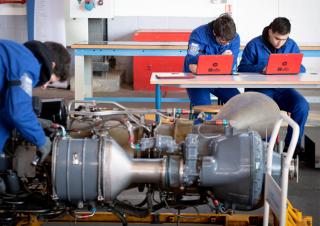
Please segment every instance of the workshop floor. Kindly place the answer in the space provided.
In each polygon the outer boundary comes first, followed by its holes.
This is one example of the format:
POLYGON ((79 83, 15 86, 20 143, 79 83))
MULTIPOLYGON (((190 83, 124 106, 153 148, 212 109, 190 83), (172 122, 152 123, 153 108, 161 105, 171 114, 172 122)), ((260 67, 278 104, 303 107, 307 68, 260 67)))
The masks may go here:
MULTIPOLYGON (((294 207, 302 211, 304 215, 308 215, 313 217, 313 226, 320 226, 320 169, 315 169, 310 166, 306 163, 302 162, 300 165, 299 178, 299 184, 291 180, 289 187, 289 199, 292 203, 294 207)), ((34 91, 34 95, 40 96, 42 98, 65 98, 66 101, 72 100, 74 97, 74 93, 68 90, 60 89, 49 89, 45 90, 37 89, 34 91)), ((105 96, 110 97, 114 96, 131 97, 153 97, 155 93, 151 92, 135 92, 130 89, 122 89, 118 92, 106 93, 95 93, 94 96, 105 96)), ((141 107, 146 108, 154 108, 154 103, 120 103, 126 107, 130 107, 139 108, 141 107)), ((171 107, 175 107, 188 108, 190 104, 186 103, 166 103, 168 104, 163 104, 163 108, 171 107)), ((170 92, 169 93, 165 93, 166 97, 178 97, 187 98, 185 92, 174 93, 170 92)), ((63 225, 74 225, 74 222, 70 223, 62 224, 63 225)), ((203 212, 208 211, 208 208, 203 207, 203 212)), ((44 225, 56 225, 52 223, 48 223, 44 225)), ((318 107, 312 106, 312 109, 317 109, 318 107)), ((257 212, 262 213, 262 208, 257 212)), ((102 225, 100 224, 90 224, 91 225, 102 225)), ((251 214, 247 212, 243 214, 251 214)), ((111 224, 114 225, 121 225, 119 224, 111 224)), ((319 95, 317 94, 310 94, 313 95, 319 95)), ((125 194, 129 196, 131 194, 125 194)))

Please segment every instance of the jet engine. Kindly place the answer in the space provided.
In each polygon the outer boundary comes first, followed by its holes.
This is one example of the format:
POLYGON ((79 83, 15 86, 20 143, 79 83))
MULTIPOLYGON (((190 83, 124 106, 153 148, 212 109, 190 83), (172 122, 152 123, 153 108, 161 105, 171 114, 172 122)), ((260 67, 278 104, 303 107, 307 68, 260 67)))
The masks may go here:
MULTIPOLYGON (((52 152, 45 162, 36 166, 30 164, 37 154, 37 148, 23 140, 17 133, 13 133, 12 138, 7 146, 7 155, 0 160, 6 165, 0 174, 0 191, 1 221, 12 221, 23 214, 34 214, 52 218, 68 213, 77 218, 76 211, 84 209, 107 211, 138 216, 145 216, 162 208, 170 207, 180 209, 188 207, 209 204, 214 211, 222 213, 237 210, 251 210, 262 206, 264 178, 266 170, 266 152, 268 145, 268 135, 279 116, 280 111, 276 104, 268 97, 258 93, 245 93, 232 98, 212 120, 196 124, 193 120, 185 119, 182 114, 191 112, 174 109, 157 110, 149 109, 130 109, 113 102, 72 101, 67 110, 66 130, 61 126, 45 126, 51 130, 47 134, 53 139, 52 152), (126 190, 136 188, 146 196, 137 205, 121 199, 121 193, 126 190), (155 114, 161 119, 157 122, 149 118, 155 114)), ((273 174, 281 177, 281 154, 273 152, 273 174)))

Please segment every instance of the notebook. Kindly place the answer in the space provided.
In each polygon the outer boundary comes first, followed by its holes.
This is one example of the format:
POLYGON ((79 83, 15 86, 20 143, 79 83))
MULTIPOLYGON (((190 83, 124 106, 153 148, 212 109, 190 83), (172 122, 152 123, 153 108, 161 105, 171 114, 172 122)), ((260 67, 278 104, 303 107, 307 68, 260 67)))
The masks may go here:
POLYGON ((233 55, 200 55, 198 59, 197 71, 196 74, 201 75, 221 75, 228 74, 228 75, 232 74, 233 60, 234 59, 233 55))
POLYGON ((300 68, 303 56, 303 54, 299 53, 289 53, 287 54, 270 54, 266 68, 266 70, 264 74, 296 74, 300 73, 300 68))
POLYGON ((156 78, 161 79, 188 79, 195 78, 195 75, 191 73, 161 73, 159 74, 155 74, 156 78))

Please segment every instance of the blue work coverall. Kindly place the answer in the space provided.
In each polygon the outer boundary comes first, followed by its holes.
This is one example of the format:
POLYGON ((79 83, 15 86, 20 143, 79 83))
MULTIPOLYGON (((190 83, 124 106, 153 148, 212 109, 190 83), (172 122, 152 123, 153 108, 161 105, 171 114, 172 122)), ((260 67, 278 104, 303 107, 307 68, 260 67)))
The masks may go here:
MULTIPOLYGON (((192 31, 189 39, 187 55, 186 55, 184 63, 184 72, 190 72, 189 67, 190 64, 197 64, 199 55, 218 55, 222 54, 225 50, 231 50, 234 57, 234 62, 233 64, 235 69, 237 63, 237 59, 239 51, 240 45, 240 38, 237 33, 236 36, 230 43, 226 45, 222 45, 217 42, 215 37, 213 33, 212 22, 201 26, 192 31)), ((231 98, 239 93, 238 89, 234 88, 188 88, 187 90, 192 106, 203 105, 211 105, 210 93, 214 95, 220 99, 224 103, 228 101, 231 98)))
MULTIPOLYGON (((280 49, 276 49, 267 41, 266 32, 266 27, 262 35, 257 37, 251 40, 246 46, 243 52, 241 61, 238 68, 238 72, 262 72, 266 66, 268 61, 268 58, 271 53, 300 53, 300 50, 298 46, 293 40, 289 38, 286 42, 280 49)), ((278 105, 280 109, 291 113, 291 118, 298 124, 300 128, 300 132, 298 141, 298 145, 301 145, 301 139, 303 135, 304 131, 304 127, 308 116, 309 109, 309 105, 305 98, 298 92, 294 89, 290 88, 273 88, 269 89, 261 88, 251 88, 244 91, 254 91, 266 94, 274 100, 278 105)), ((292 135, 292 128, 289 126, 285 140, 285 144, 289 145, 292 135)), ((300 72, 304 72, 306 71, 305 67, 301 64, 300 72)))
POLYGON ((16 128, 24 138, 38 147, 42 147, 45 143, 45 134, 33 110, 32 99, 32 88, 38 83, 41 66, 39 62, 34 56, 32 52, 24 46, 15 42, 6 40, 0 40, 0 155, 3 151, 4 145, 9 136, 12 129, 16 128))

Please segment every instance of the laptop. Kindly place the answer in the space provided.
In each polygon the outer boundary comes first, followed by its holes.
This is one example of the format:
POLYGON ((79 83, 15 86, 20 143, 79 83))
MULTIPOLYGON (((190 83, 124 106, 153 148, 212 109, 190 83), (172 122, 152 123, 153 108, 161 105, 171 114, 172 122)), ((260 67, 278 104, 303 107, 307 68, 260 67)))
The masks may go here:
POLYGON ((198 59, 197 71, 196 74, 199 75, 223 75, 227 74, 228 75, 232 74, 233 60, 234 59, 233 55, 200 55, 198 59))
POLYGON ((270 75, 275 74, 299 74, 300 72, 300 68, 303 56, 303 54, 301 53, 289 53, 287 54, 270 54, 266 68, 266 70, 264 74, 270 75))

